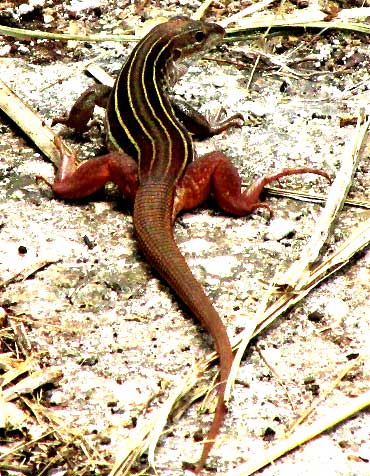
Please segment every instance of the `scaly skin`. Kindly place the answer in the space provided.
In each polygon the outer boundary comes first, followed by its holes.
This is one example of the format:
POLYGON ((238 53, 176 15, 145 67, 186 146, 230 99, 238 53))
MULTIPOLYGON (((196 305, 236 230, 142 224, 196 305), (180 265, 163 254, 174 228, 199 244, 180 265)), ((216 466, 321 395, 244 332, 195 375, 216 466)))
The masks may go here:
MULTIPOLYGON (((217 386, 218 401, 213 421, 204 445, 201 457, 195 469, 195 474, 201 471, 222 425, 226 412, 224 398, 226 382, 232 365, 233 355, 225 326, 200 284, 194 277, 175 243, 172 227, 173 222, 180 211, 197 207, 212 192, 218 204, 227 212, 241 217, 260 207, 269 208, 267 204, 259 202, 259 196, 265 185, 288 175, 311 172, 327 177, 325 172, 310 168, 286 169, 260 179, 247 190, 241 191, 241 179, 236 169, 223 153, 215 151, 196 160, 190 134, 176 116, 167 94, 167 82, 172 84, 176 78, 172 63, 206 49, 222 38, 224 31, 219 25, 191 20, 185 17, 176 17, 156 27, 137 45, 122 68, 107 102, 107 135, 116 152, 89 160, 76 168, 74 155, 65 155, 61 142, 57 141, 62 154, 62 162, 53 185, 54 193, 63 198, 77 198, 89 195, 109 181, 115 182, 125 197, 134 203, 133 221, 139 245, 147 259, 212 336, 219 356, 220 380, 217 386)), ((80 131, 85 131, 95 104, 106 103, 107 87, 101 92, 91 89, 77 101, 70 115, 56 120, 80 131)), ((199 130, 202 135, 211 135, 241 124, 241 115, 237 114, 223 121, 216 120, 211 125, 204 118, 181 106, 181 115, 187 115, 186 126, 193 131, 199 130)))
POLYGON ((218 401, 213 422, 207 436, 207 441, 204 445, 202 455, 196 467, 196 474, 201 470, 210 451, 224 419, 226 411, 224 396, 226 382, 230 372, 233 359, 233 355, 226 329, 218 314, 199 282, 195 279, 175 242, 172 231, 173 187, 165 183, 152 183, 150 181, 141 185, 136 194, 133 217, 135 228, 140 246, 148 260, 167 282, 185 304, 200 321, 209 334, 213 337, 217 351, 220 357, 220 381, 217 387, 218 393, 218 401))

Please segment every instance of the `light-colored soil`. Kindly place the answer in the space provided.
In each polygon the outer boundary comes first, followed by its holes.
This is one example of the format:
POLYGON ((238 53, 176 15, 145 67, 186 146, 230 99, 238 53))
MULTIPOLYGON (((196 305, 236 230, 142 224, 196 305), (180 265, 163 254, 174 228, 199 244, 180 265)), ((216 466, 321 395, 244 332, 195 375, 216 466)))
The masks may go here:
MULTIPOLYGON (((213 350, 212 342, 140 255, 135 244, 130 208, 112 187, 90 200, 68 202, 55 199, 46 184, 35 182, 36 174, 52 179, 55 170, 5 116, 0 116, 1 144, 0 181, 0 278, 5 279, 28 265, 44 259, 58 260, 23 281, 7 285, 0 299, 9 317, 23 323, 30 348, 44 366, 58 366, 64 375, 57 385, 43 391, 43 401, 67 428, 75 428, 96 452, 90 464, 82 453, 67 455, 67 460, 77 461, 96 474, 106 474, 136 428, 163 402, 177 377, 187 371, 196 359, 213 350), (85 236, 95 245, 87 247, 85 236)), ((284 167, 311 166, 325 169, 334 176, 354 133, 354 125, 340 127, 340 119, 356 116, 359 107, 369 105, 369 49, 364 37, 330 33, 309 44, 298 36, 290 37, 290 49, 301 45, 304 51, 295 55, 315 54, 317 59, 305 65, 306 79, 300 65, 296 77, 269 65, 260 65, 248 91, 246 87, 252 66, 250 60, 243 69, 209 60, 196 63, 177 86, 176 93, 204 112, 213 114, 221 104, 231 113, 243 112, 247 124, 196 145, 199 154, 220 148, 234 161, 246 183, 258 176, 284 167), (349 56, 362 53, 364 60, 351 69, 337 63, 340 48, 349 56)), ((359 353, 365 360, 343 379, 317 412, 325 416, 325 408, 339 405, 369 389, 370 254, 367 248, 254 340, 244 358, 229 405, 228 416, 204 474, 221 473, 254 456, 272 444, 267 433, 276 441, 313 400, 330 386, 345 365, 359 353)), ((275 217, 272 221, 264 211, 237 220, 212 209, 213 203, 183 215, 175 225, 176 240, 195 275, 211 297, 232 338, 241 331, 260 305, 276 271, 285 268, 305 251, 305 244, 313 231, 321 205, 268 196, 275 217)), ((91 81, 81 73, 85 61, 98 61, 114 75, 131 45, 107 44, 89 49, 81 45, 74 47, 75 61, 62 43, 55 51, 56 60, 36 61, 39 45, 24 46, 24 54, 0 57, 0 77, 48 121, 66 110, 91 81)), ((370 474, 369 413, 363 412, 257 473, 264 476, 297 475, 364 476, 370 474)), ((156 453, 156 469, 161 476, 184 475, 183 462, 196 462, 202 446, 193 436, 200 429, 206 434, 213 415, 202 415, 199 402, 170 424, 156 453)), ((334 250, 369 214, 368 209, 345 206, 336 223, 325 253, 334 250)), ((369 148, 367 144, 349 198, 370 202, 369 148)), ((103 150, 101 130, 93 128, 81 144, 65 127, 58 129, 85 158, 103 150)), ((325 180, 309 174, 284 180, 283 186, 326 194, 329 187, 325 180)), ((241 57, 245 44, 228 46, 227 58, 241 57)), ((40 431, 30 422, 26 441, 40 431)), ((88 474, 66 466, 60 474, 88 474)), ((35 474, 40 474, 47 461, 41 457, 35 474)), ((206 384, 213 379, 216 367, 205 376, 206 384)), ((145 457, 137 463, 137 469, 145 468, 145 457)))

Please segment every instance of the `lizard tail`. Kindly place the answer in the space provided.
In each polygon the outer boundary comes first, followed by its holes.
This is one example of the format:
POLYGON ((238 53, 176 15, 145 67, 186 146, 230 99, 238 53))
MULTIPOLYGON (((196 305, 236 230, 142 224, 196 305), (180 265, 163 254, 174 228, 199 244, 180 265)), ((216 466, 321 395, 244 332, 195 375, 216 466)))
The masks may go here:
POLYGON ((204 444, 201 457, 196 466, 195 473, 198 474, 202 469, 222 425, 226 412, 224 397, 226 382, 230 372, 233 359, 233 353, 224 324, 201 285, 195 278, 178 248, 173 236, 172 221, 173 197, 173 184, 149 180, 139 186, 135 199, 134 212, 133 216, 135 229, 140 247, 146 258, 200 322, 209 334, 213 337, 220 361, 220 381, 218 385, 218 401, 213 421, 204 444))

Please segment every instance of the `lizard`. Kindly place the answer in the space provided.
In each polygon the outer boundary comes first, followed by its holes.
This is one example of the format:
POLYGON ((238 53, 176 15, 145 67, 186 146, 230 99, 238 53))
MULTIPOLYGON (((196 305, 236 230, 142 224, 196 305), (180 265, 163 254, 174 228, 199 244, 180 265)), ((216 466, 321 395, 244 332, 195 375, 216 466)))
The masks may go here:
POLYGON ((81 132, 86 131, 96 103, 106 107, 106 136, 111 149, 108 154, 87 160, 77 166, 76 154, 66 153, 60 140, 56 140, 62 159, 52 186, 55 195, 64 199, 74 199, 88 196, 111 181, 118 185, 120 191, 133 205, 133 223, 139 247, 146 258, 212 337, 219 357, 220 375, 217 387, 218 398, 214 417, 204 443, 201 456, 193 472, 199 474, 203 468, 226 415, 225 389, 233 361, 233 352, 225 326, 202 286, 195 278, 178 248, 173 235, 173 222, 181 211, 197 208, 211 193, 223 211, 236 216, 244 216, 259 208, 271 209, 269 205, 258 198, 266 185, 288 175, 306 173, 314 173, 328 178, 328 174, 322 170, 305 167, 285 169, 257 180, 246 190, 242 190, 240 175, 228 157, 222 151, 214 151, 198 158, 194 151, 191 133, 209 136, 242 124, 243 118, 239 113, 223 120, 216 116, 212 122, 182 103, 171 101, 169 92, 190 61, 222 40, 225 30, 215 23, 178 16, 153 28, 135 47, 123 65, 112 88, 100 85, 88 89, 76 102, 69 114, 53 120, 53 124, 62 123, 81 132))

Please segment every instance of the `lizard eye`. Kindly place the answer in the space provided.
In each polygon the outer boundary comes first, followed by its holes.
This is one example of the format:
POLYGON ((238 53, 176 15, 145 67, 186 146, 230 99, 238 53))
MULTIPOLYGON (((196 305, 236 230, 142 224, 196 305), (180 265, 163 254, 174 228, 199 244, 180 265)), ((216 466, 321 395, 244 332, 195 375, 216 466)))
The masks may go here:
POLYGON ((198 31, 195 35, 195 40, 198 44, 199 43, 203 42, 205 38, 205 34, 202 31, 198 31))

